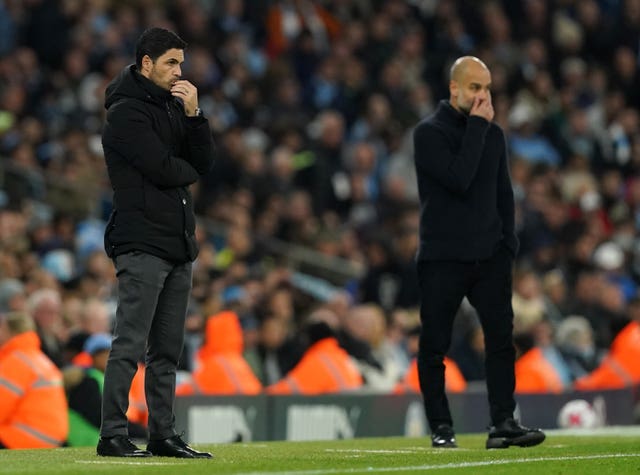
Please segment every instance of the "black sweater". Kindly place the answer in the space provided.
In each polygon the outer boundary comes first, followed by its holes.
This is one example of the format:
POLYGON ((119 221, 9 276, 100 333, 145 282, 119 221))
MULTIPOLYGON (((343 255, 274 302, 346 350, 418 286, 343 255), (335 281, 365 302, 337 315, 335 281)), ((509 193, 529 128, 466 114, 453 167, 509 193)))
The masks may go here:
POLYGON ((473 261, 489 258, 502 242, 514 257, 517 253, 518 241, 514 231, 514 198, 508 168, 505 138, 501 127, 478 116, 467 116, 454 109, 447 100, 442 100, 435 112, 417 125, 413 133, 415 162, 421 206, 419 260, 444 260, 473 261))
POLYGON ((135 66, 129 66, 108 85, 105 97, 107 113, 102 140, 107 168, 114 193, 114 208, 105 233, 105 249, 108 255, 115 256, 134 250, 142 251, 172 262, 180 263, 194 260, 198 252, 195 237, 195 219, 191 194, 187 188, 212 168, 214 158, 213 142, 208 122, 204 117, 186 117, 182 105, 171 94, 137 72, 135 66))

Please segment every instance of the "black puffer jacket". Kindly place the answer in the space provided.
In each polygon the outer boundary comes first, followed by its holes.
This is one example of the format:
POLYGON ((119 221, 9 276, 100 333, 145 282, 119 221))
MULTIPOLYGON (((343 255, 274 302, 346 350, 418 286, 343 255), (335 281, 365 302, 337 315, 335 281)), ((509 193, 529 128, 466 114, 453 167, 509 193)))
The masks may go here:
POLYGON ((105 106, 108 110, 102 140, 107 167, 114 193, 114 208, 105 232, 105 251, 112 257, 134 250, 142 251, 175 263, 181 263, 194 260, 198 251, 194 235, 195 225, 192 198, 187 187, 210 170, 213 164, 213 142, 207 119, 200 117, 186 117, 183 107, 171 94, 137 72, 135 65, 130 65, 107 86, 105 106))

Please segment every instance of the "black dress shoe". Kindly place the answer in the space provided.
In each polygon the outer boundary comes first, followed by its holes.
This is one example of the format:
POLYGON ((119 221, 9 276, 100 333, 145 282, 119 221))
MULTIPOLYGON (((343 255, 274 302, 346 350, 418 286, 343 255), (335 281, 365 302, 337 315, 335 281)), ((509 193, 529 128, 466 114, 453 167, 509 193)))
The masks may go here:
POLYGON ((150 457, 152 456, 151 452, 140 449, 130 441, 128 437, 120 435, 108 438, 100 437, 97 447, 97 455, 103 456, 122 457, 150 457))
POLYGON ((527 427, 522 425, 512 418, 509 418, 490 429, 486 445, 487 449, 507 448, 511 446, 515 446, 526 447, 538 445, 545 440, 545 435, 540 429, 527 427))
POLYGON ((160 440, 153 440, 148 443, 147 450, 154 455, 159 456, 182 458, 212 458, 212 454, 205 452, 200 452, 193 449, 184 442, 179 435, 175 435, 166 439, 160 440))
POLYGON ((432 434, 431 438, 432 440, 432 447, 439 448, 457 448, 457 442, 456 444, 455 434, 451 426, 447 424, 440 424, 437 428, 432 434))

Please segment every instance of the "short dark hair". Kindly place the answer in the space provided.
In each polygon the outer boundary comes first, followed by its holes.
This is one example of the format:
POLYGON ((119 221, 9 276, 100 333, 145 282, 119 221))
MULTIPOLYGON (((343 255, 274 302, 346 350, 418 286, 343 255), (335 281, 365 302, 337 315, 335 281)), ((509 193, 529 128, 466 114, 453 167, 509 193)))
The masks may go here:
POLYGON ((175 33, 167 29, 156 27, 145 30, 137 40, 135 48, 136 64, 139 69, 142 65, 142 59, 147 54, 154 62, 167 51, 170 49, 179 49, 184 50, 188 44, 175 33))

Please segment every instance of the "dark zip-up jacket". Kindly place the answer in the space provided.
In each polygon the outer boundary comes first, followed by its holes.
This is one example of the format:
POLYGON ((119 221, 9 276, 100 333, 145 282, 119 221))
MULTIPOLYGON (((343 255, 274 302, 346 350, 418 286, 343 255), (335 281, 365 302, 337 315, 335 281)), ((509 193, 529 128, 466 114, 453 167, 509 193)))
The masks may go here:
POLYGON ((439 103, 435 112, 417 125, 413 133, 415 162, 421 207, 420 228, 420 243, 417 260, 441 260, 474 261, 489 258, 501 244, 505 245, 514 258, 518 250, 518 242, 514 229, 514 197, 508 168, 507 151, 504 134, 499 126, 480 117, 464 115, 452 107, 446 99, 439 103))
POLYGON ((105 249, 110 258, 136 249, 175 263, 182 263, 194 260, 198 252, 195 236, 195 220, 192 198, 187 187, 212 168, 214 155, 212 136, 206 119, 202 117, 186 117, 182 104, 169 93, 138 73, 135 64, 124 69, 107 87, 105 105, 107 112, 102 141, 107 168, 114 192, 112 213, 105 232, 105 249))

